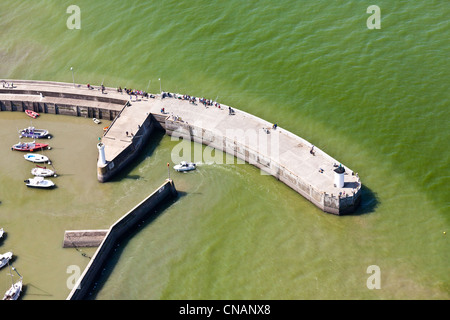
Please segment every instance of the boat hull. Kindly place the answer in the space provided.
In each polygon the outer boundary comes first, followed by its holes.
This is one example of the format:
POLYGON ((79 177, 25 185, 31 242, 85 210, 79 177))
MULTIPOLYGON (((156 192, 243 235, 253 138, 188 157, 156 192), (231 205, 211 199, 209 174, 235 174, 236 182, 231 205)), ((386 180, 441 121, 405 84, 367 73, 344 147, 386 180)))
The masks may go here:
POLYGON ((34 188, 38 188, 49 189, 54 187, 55 185, 52 181, 43 179, 42 177, 35 177, 35 178, 24 180, 24 183, 25 181, 27 187, 34 188))
POLYGON ((5 294, 3 298, 3 300, 17 300, 19 297, 22 290, 22 280, 19 280, 8 289, 5 294))
POLYGON ((27 187, 31 188, 40 189, 49 189, 54 188, 54 185, 48 186, 39 186, 27 184, 27 187))
POLYGON ((196 164, 194 163, 181 163, 179 164, 174 166, 174 170, 179 171, 177 172, 191 171, 196 169, 196 164))
POLYGON ((36 129, 32 127, 31 127, 21 130, 20 133, 21 137, 36 139, 49 138, 49 131, 44 129, 36 129))
POLYGON ((49 162, 49 161, 48 157, 38 154, 27 154, 23 157, 28 161, 30 161, 36 163, 40 163, 49 162))
POLYGON ((48 148, 48 144, 38 143, 19 143, 12 146, 12 149, 17 151, 32 152, 37 150, 41 150, 45 148, 48 148))
POLYGON ((32 118, 36 119, 39 115, 40 114, 31 110, 25 110, 25 113, 32 118))
POLYGON ((46 177, 55 176, 55 172, 53 170, 42 168, 34 168, 31 170, 31 174, 35 176, 42 177, 46 177))
POLYGON ((7 252, 7 253, 0 255, 0 268, 1 268, 8 264, 8 263, 12 257, 12 252, 7 252))

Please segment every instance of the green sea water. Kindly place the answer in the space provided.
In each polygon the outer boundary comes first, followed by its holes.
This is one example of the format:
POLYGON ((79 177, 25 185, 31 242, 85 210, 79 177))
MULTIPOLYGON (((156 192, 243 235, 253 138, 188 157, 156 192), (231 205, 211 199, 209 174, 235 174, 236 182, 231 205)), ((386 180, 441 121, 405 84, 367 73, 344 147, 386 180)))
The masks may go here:
MULTIPOLYGON (((449 28, 450 4, 446 1, 264 1, 60 1, 52 0, 18 1, 3 0, 0 12, 0 78, 72 82, 72 66, 76 83, 137 88, 157 93, 159 89, 210 98, 264 118, 302 137, 359 173, 363 183, 363 196, 360 210, 355 215, 339 217, 322 212, 291 189, 249 165, 201 164, 197 171, 187 174, 170 173, 181 196, 139 227, 134 235, 120 244, 91 298, 100 299, 446 299, 450 298, 449 247, 449 180, 449 28), (381 10, 381 29, 367 28, 367 8, 375 3, 381 10), (367 288, 368 266, 380 266, 381 289, 367 288), (67 8, 74 4, 80 8, 81 29, 69 29, 67 8)), ((0 226, 8 232, 0 248, 15 253, 14 265, 24 278, 26 287, 22 299, 65 299, 69 292, 67 266, 85 267, 95 249, 62 249, 64 229, 105 229, 165 181, 171 150, 179 143, 161 134, 154 136, 137 162, 113 182, 101 184, 96 181, 96 140, 102 130, 89 119, 45 114, 32 124, 46 127, 54 133, 49 154, 61 175, 54 180, 59 187, 49 193, 26 189, 23 182, 32 166, 20 160, 21 155, 9 149, 18 139, 16 129, 28 126, 31 120, 21 113, 0 112, 0 226)), ((0 270, 0 289, 11 285, 7 269, 0 270)))

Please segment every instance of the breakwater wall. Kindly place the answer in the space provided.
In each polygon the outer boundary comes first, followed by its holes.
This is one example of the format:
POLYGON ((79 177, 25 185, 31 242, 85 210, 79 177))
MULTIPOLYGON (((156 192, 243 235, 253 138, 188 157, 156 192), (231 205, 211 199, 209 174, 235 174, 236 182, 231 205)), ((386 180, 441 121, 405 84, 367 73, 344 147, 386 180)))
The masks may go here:
POLYGON ((91 290, 98 276, 117 243, 121 239, 134 228, 137 223, 143 219, 158 205, 175 197, 177 193, 175 186, 172 180, 167 180, 162 185, 146 198, 114 223, 109 229, 106 235, 87 266, 74 287, 68 296, 66 300, 81 300, 85 299, 91 290))
POLYGON ((347 167, 304 139, 280 127, 271 131, 270 137, 279 134, 280 157, 274 156, 267 150, 261 150, 256 142, 247 143, 227 134, 227 130, 235 131, 244 130, 259 134, 263 128, 271 128, 271 123, 235 108, 233 115, 228 117, 229 106, 224 105, 220 108, 198 104, 198 98, 192 103, 183 100, 181 95, 159 95, 155 98, 141 98, 129 96, 111 88, 106 88, 106 94, 98 89, 90 90, 83 86, 64 83, 29 81, 14 81, 14 89, 0 88, 0 111, 22 111, 26 109, 42 112, 109 119, 113 121, 97 146, 99 153, 97 165, 97 174, 99 182, 105 182, 124 169, 137 156, 151 134, 157 128, 165 130, 168 135, 177 135, 195 142, 203 144, 230 154, 257 167, 281 181, 304 197, 323 211, 339 215, 353 212, 360 205, 362 184, 357 173, 347 167), (345 172, 339 179, 334 171, 338 165, 345 168, 345 172), (307 151, 316 148, 314 157, 307 151))
MULTIPOLYGON (((229 137, 221 131, 215 130, 210 130, 183 122, 173 120, 169 117, 158 116, 156 120, 166 130, 166 134, 200 143, 227 153, 257 167, 278 180, 284 183, 325 212, 340 215, 353 212, 358 207, 361 197, 360 181, 358 177, 353 189, 350 185, 354 182, 349 182, 347 186, 351 192, 345 195, 340 195, 337 193, 328 193, 313 186, 304 178, 292 171, 286 166, 275 160, 270 155, 252 147, 244 141, 235 137, 229 137)), ((316 153, 323 153, 320 149, 316 148, 316 153)), ((338 162, 330 157, 329 161, 336 163, 338 162)))
POLYGON ((54 102, 50 101, 45 102, 39 101, 24 101, 0 100, 0 111, 20 111, 22 112, 28 109, 40 113, 46 113, 53 114, 74 116, 112 120, 117 116, 118 112, 117 110, 112 110, 107 107, 87 106, 83 104, 82 100, 54 102))
MULTIPOLYGON (((97 89, 88 90, 79 85, 74 86, 66 83, 37 81, 16 80, 12 80, 13 88, 5 88, 0 85, 0 111, 24 111, 28 109, 40 113, 44 113, 65 115, 112 120, 119 114, 121 109, 128 101, 123 95, 110 95, 103 93, 97 89)), ((115 90, 108 87, 109 93, 115 90)))
MULTIPOLYGON (((119 152, 105 163, 98 163, 97 168, 97 177, 100 182, 106 182, 123 170, 126 166, 138 156, 141 150, 145 145, 146 142, 155 129, 159 129, 161 128, 157 121, 155 121, 151 113, 143 119, 143 120, 137 127, 133 136, 126 139, 121 139, 118 135, 110 134, 109 129, 103 136, 102 140, 104 144, 108 145, 108 148, 115 148, 119 150, 119 152), (115 142, 119 142, 119 146, 112 146, 115 142)), ((122 120, 127 124, 127 120, 120 119, 122 114, 121 112, 119 114, 109 128, 113 128, 116 120, 122 120)))

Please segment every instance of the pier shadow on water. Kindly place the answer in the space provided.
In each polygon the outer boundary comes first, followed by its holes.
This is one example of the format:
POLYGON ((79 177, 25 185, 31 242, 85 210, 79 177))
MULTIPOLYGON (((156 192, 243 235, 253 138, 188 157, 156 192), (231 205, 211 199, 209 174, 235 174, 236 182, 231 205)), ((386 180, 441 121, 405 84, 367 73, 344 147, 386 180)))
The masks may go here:
POLYGON ((136 224, 131 230, 127 232, 115 243, 115 247, 106 262, 102 267, 102 271, 97 276, 94 285, 90 288, 89 292, 85 298, 87 300, 95 300, 98 294, 102 289, 112 273, 128 243, 134 237, 146 227, 153 222, 171 206, 181 198, 187 195, 187 192, 177 191, 177 196, 157 206, 146 214, 144 219, 136 224))
POLYGON ((137 156, 128 164, 108 181, 108 183, 113 182, 119 182, 124 179, 139 180, 142 176, 136 174, 129 175, 135 168, 147 158, 151 156, 160 144, 165 134, 162 130, 155 129, 144 143, 144 145, 137 156))
POLYGON ((375 211, 379 204, 379 199, 376 193, 366 186, 362 184, 361 195, 361 201, 358 207, 355 211, 355 212, 348 214, 348 216, 354 216, 373 213, 375 211))

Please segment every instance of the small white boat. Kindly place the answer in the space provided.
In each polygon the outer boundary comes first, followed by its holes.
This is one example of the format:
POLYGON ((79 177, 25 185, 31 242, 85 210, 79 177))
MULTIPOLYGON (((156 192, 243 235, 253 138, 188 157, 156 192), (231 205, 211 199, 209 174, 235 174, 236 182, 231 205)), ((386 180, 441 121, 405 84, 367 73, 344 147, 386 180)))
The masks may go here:
POLYGON ((4 267, 9 262, 13 255, 13 253, 11 252, 7 252, 7 253, 0 255, 0 268, 4 267))
POLYGON ((23 282, 23 278, 18 272, 15 268, 10 266, 10 268, 12 268, 10 275, 11 275, 12 286, 6 291, 2 300, 17 300, 19 297, 22 290, 23 282), (16 271, 20 278, 20 280, 19 280, 14 283, 13 277, 12 270, 16 271))
POLYGON ((25 182, 27 187, 42 188, 51 188, 55 186, 55 185, 52 181, 44 179, 43 177, 36 177, 29 179, 23 181, 25 182))
POLYGON ((22 290, 22 283, 23 285, 22 279, 20 279, 10 287, 11 288, 7 290, 2 300, 17 300, 19 297, 22 290))
POLYGON ((179 172, 195 170, 196 168, 196 164, 194 163, 183 161, 179 164, 174 166, 174 169, 179 172))
POLYGON ((96 124, 100 124, 102 122, 96 118, 93 118, 93 120, 96 124))
POLYGON ((29 154, 25 154, 24 157, 25 159, 32 162, 39 163, 47 162, 49 161, 48 157, 47 157, 43 155, 38 154, 34 154, 28 153, 29 154))
POLYGON ((52 176, 56 177, 56 175, 54 171, 45 167, 41 167, 37 166, 37 167, 32 169, 31 172, 34 176, 43 177, 48 177, 52 176))

